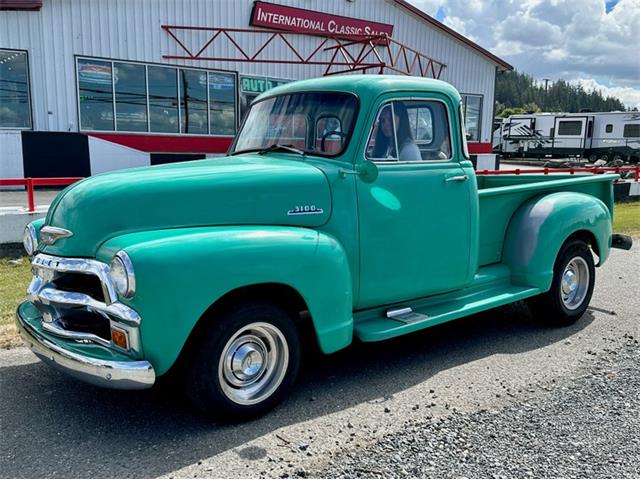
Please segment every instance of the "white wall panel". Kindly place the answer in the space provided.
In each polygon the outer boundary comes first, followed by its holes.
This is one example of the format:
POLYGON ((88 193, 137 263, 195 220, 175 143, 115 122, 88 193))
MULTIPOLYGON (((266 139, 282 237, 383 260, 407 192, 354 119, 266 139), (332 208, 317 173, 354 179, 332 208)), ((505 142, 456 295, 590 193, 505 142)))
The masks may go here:
POLYGON ((0 178, 24 178, 24 172, 22 146, 22 134, 18 131, 0 131, 0 178))
MULTIPOLYGON (((78 130, 74 56, 78 55, 232 70, 242 73, 293 79, 323 75, 325 66, 258 64, 235 62, 213 62, 186 60, 163 60, 162 54, 182 54, 177 44, 159 27, 163 24, 248 28, 253 1, 248 0, 46 0, 39 12, 0 12, 0 47, 29 50, 35 130, 74 131, 78 130)), ((395 39, 447 65, 441 78, 451 83, 462 92, 484 95, 482 141, 490 141, 495 71, 495 64, 468 46, 388 0, 310 0, 302 3, 294 0, 272 0, 272 2, 346 16, 393 24, 395 39)), ((182 32, 189 48, 204 43, 206 34, 182 32)), ((264 37, 244 35, 242 46, 255 50, 264 37)), ((207 52, 221 56, 232 54, 234 47, 220 43, 221 47, 207 52)), ((317 40, 301 37, 295 41, 307 52, 317 40)), ((286 47, 281 44, 271 47, 272 51, 284 54, 286 47)))
POLYGON ((88 142, 91 174, 93 175, 119 169, 150 166, 150 154, 101 139, 89 135, 88 142))

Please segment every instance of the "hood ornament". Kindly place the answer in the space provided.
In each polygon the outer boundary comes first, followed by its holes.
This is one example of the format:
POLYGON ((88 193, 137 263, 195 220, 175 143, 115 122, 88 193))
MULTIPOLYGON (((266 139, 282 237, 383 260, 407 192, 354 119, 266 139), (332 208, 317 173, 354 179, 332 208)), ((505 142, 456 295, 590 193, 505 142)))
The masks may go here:
POLYGON ((44 226, 40 231, 40 241, 46 245, 52 245, 59 239, 63 238, 67 238, 73 236, 73 232, 62 228, 51 226, 44 226))

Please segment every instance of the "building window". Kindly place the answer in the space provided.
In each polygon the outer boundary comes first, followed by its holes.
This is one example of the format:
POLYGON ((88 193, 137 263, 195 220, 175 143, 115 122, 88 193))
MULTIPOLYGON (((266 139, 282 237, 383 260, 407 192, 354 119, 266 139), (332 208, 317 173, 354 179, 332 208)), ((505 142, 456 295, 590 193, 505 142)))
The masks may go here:
POLYGON ((121 63, 114 63, 114 77, 116 120, 116 130, 139 132, 145 132, 148 130, 147 101, 147 89, 146 74, 144 65, 121 63))
POLYGON ((80 126, 82 130, 91 130, 114 131, 114 111, 112 70, 111 62, 84 59, 78 61, 78 77, 80 112, 80 126))
POLYGON ((626 124, 624 125, 623 136, 625 138, 636 138, 640 137, 640 124, 626 124))
POLYGON ((613 125, 611 124, 607 124, 605 128, 605 132, 608 133, 612 133, 613 131, 613 125))
POLYGON ((462 95, 463 103, 463 111, 465 122, 465 127, 467 135, 467 140, 471 142, 479 142, 481 134, 482 100, 484 98, 480 95, 462 95))
POLYGON ((30 102, 28 56, 26 51, 6 50, 0 50, 0 128, 32 129, 30 102))
POLYGON ((207 93, 207 71, 179 69, 180 96, 181 120, 181 133, 202 134, 208 134, 207 93))
POLYGON ((173 67, 127 62, 80 58, 77 61, 79 98, 80 128, 84 130, 209 135, 234 135, 236 131, 236 75, 199 69, 173 67))
POLYGON ((149 102, 150 131, 164 133, 179 133, 178 91, 177 74, 177 70, 172 68, 153 66, 148 66, 149 102))
POLYGON ((210 122, 210 131, 212 134, 227 135, 231 135, 235 134, 236 117, 235 101, 236 97, 235 82, 235 76, 230 74, 215 73, 209 72, 209 100, 210 122))
POLYGON ((559 136, 578 136, 582 135, 583 121, 558 121, 558 128, 557 132, 559 136))

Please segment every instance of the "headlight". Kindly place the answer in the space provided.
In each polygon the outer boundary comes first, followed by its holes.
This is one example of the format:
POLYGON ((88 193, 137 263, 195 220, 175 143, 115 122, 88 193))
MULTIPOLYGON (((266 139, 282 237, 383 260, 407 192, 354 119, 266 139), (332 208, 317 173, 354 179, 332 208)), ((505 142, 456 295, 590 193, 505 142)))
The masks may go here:
POLYGON ((118 294, 119 295, 125 298, 130 298, 134 296, 135 292, 135 277, 132 263, 129 257, 125 252, 121 250, 112 259, 110 266, 110 277, 118 294))
POLYGON ((38 243, 36 231, 31 222, 24 228, 23 239, 23 245, 25 250, 30 257, 36 252, 38 243))

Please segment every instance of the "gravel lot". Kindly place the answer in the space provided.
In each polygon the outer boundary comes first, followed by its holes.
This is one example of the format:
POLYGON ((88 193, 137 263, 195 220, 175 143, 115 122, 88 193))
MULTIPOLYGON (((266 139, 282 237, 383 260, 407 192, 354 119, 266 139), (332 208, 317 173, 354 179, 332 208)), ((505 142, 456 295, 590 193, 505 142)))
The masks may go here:
POLYGON ((24 347, 0 352, 0 477, 164 477, 179 478, 212 477, 357 476, 361 477, 452 476, 639 477, 639 355, 636 340, 640 338, 640 248, 637 244, 631 252, 613 251, 609 262, 597 272, 596 287, 590 309, 575 326, 558 329, 543 328, 522 303, 503 307, 380 344, 357 344, 335 355, 308 357, 300 380, 284 403, 265 417, 239 425, 208 424, 175 389, 162 387, 136 392, 102 390, 73 380, 42 364, 24 347))
MULTIPOLYGON (((550 393, 519 401, 502 409, 481 411, 467 415, 454 412, 444 418, 405 422, 397 432, 388 434, 365 449, 349 449, 336 456, 327 467, 310 471, 296 470, 292 476, 331 477, 415 477, 426 478, 475 477, 479 478, 496 477, 555 477, 638 478, 640 473, 640 348, 638 340, 626 333, 616 349, 608 349, 579 377, 561 386, 552 381, 541 389, 550 393)), ((507 395, 516 396, 508 389, 504 389, 507 395)))

